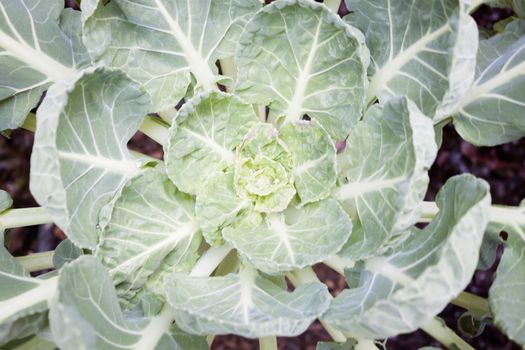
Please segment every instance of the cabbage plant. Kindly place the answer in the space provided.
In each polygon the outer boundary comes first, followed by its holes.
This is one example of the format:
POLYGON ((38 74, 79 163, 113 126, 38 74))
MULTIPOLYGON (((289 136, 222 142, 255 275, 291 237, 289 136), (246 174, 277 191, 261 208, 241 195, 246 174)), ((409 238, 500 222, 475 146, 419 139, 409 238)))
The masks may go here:
POLYGON ((459 328, 477 333, 490 321, 513 340, 525 347, 525 207, 492 206, 488 183, 466 173, 449 179, 432 203, 424 201, 443 126, 452 122, 460 135, 472 144, 488 146, 509 142, 525 136, 525 20, 520 19, 525 7, 521 1, 499 1, 497 5, 514 6, 515 16, 497 24, 494 32, 480 31, 470 14, 484 1, 448 0, 345 0, 349 15, 338 16, 340 1, 280 0, 265 4, 258 0, 81 0, 81 11, 63 8, 63 0, 1 0, 0 5, 0 128, 6 136, 19 126, 36 132, 31 159, 30 189, 40 208, 13 209, 9 194, 0 191, 0 227, 4 229, 54 222, 69 237, 53 251, 15 258, 0 245, 0 346, 11 349, 207 349, 216 335, 230 334, 259 339, 261 350, 277 349, 276 337, 296 337, 318 320, 334 341, 318 343, 318 349, 382 349, 387 338, 421 329, 449 348, 473 349, 436 316, 450 303, 465 309, 459 328), (491 267, 499 243, 505 247, 488 299, 464 291, 476 270, 491 267), (163 161, 127 149, 127 143, 138 130, 164 146, 163 161), (346 278, 347 288, 334 298, 311 267, 323 263, 346 278), (503 230, 509 235, 504 242, 498 237, 503 230))

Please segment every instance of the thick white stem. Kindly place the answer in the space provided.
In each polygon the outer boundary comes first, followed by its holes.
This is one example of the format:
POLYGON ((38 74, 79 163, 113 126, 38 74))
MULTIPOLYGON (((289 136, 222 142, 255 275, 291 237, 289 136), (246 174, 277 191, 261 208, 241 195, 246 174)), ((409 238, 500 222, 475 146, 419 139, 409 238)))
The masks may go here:
POLYGON ((140 340, 136 345, 135 343, 134 349, 139 350, 147 350, 154 349, 164 334, 168 332, 174 319, 172 310, 170 306, 165 305, 160 314, 152 318, 149 324, 142 331, 143 335, 140 340))
POLYGON ((341 3, 341 0, 325 0, 324 3, 325 7, 326 6, 335 13, 337 14, 341 3))
POLYGON ((473 350, 475 349, 471 346, 443 323, 443 322, 436 318, 433 318, 429 323, 425 325, 422 329, 423 330, 441 343, 446 347, 450 349, 454 346, 462 350, 473 350))
MULTIPOLYGON (((230 57, 219 60, 219 62, 221 69, 222 75, 226 76, 232 79, 233 82, 235 82, 237 78, 237 69, 234 57, 232 57, 234 56, 230 57)), ((231 91, 231 87, 226 90, 231 91)))
POLYGON ((482 297, 467 292, 463 292, 457 297, 452 302, 452 303, 469 311, 475 316, 479 316, 490 315, 491 313, 489 306, 488 300, 482 297))
POLYGON ((205 252, 197 262, 194 266, 189 276, 199 277, 203 277, 211 275, 211 274, 224 259, 233 248, 227 244, 216 247, 212 247, 205 252))
POLYGON ((277 344, 277 340, 275 336, 266 336, 268 337, 263 337, 259 338, 259 349, 262 350, 276 350, 278 349, 277 344))
POLYGON ((42 252, 31 254, 24 256, 16 257, 16 259, 27 271, 32 272, 39 271, 47 269, 51 269, 54 268, 53 259, 54 251, 49 251, 45 252, 42 252))
POLYGON ((5 229, 29 226, 52 223, 54 221, 51 217, 43 208, 39 207, 32 207, 34 208, 11 209, 4 212, 0 214, 0 228, 5 229))
MULTIPOLYGON (((525 225, 525 207, 520 207, 502 206, 494 205, 490 207, 489 216, 489 221, 492 223, 505 224, 503 225, 514 224, 521 226, 525 225)), ((430 222, 437 214, 439 210, 435 202, 423 202, 421 207, 422 213, 421 217, 419 222, 423 223, 430 222)))
POLYGON ((144 119, 142 124, 140 128, 140 131, 158 143, 162 145, 166 144, 168 140, 169 134, 169 130, 167 126, 160 120, 154 117, 146 116, 144 119))

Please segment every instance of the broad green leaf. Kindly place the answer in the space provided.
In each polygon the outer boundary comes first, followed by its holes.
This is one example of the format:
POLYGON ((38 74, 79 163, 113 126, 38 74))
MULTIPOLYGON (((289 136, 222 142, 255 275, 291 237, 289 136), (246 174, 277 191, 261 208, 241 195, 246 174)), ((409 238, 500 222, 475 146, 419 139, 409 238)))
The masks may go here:
POLYGON ((226 171, 228 172, 218 174, 210 178, 202 188, 197 195, 195 210, 198 221, 204 237, 209 244, 214 245, 223 243, 222 234, 221 235, 222 228, 233 223, 237 217, 238 213, 244 210, 252 207, 250 201, 241 199, 237 194, 234 187, 233 171, 226 171))
MULTIPOLYGON (((37 336, 32 337, 18 346, 18 343, 14 349, 19 350, 36 350, 34 349, 43 350, 56 350, 56 345, 53 343, 37 335, 37 336)), ((47 315, 45 315, 45 319, 47 320, 47 315)), ((7 346, 8 349, 12 349, 11 348, 7 346)))
MULTIPOLYGON (((48 317, 47 312, 36 312, 36 313, 16 319, 16 321, 8 322, 4 324, 0 324, 0 346, 4 346, 8 349, 12 349, 11 344, 20 342, 23 339, 33 335, 45 327, 48 321, 48 317)), ((40 350, 40 348, 35 347, 27 349, 36 349, 40 350)), ((19 349, 18 345, 15 349, 19 349)))
POLYGON ((108 4, 98 0, 84 0, 81 4, 84 15, 84 40, 92 57, 100 62, 125 71, 134 79, 142 83, 152 98, 153 111, 162 111, 174 106, 185 94, 193 76, 196 80, 198 87, 208 90, 216 90, 219 78, 215 64, 217 59, 233 56, 236 42, 245 23, 262 5, 258 0, 225 0, 220 2, 209 0, 174 0, 115 0, 108 4))
MULTIPOLYGON (((52 303, 49 316, 51 329, 55 341, 60 348, 65 350, 74 349, 140 349, 144 350, 157 349, 181 349, 173 344, 178 345, 180 331, 169 333, 173 329, 171 310, 167 308, 157 316, 148 318, 128 317, 121 311, 112 281, 106 269, 96 258, 89 256, 83 256, 71 263, 64 266, 60 272, 58 294, 52 303)), ((204 339, 194 337, 195 349, 204 349, 203 344, 204 339)), ((183 344, 188 344, 188 335, 182 335, 183 344)))
POLYGON ((293 163, 293 174, 295 178, 294 184, 302 205, 313 202, 326 198, 331 192, 336 182, 336 149, 327 132, 314 120, 310 121, 299 121, 288 124, 281 128, 279 136, 286 144, 292 155, 293 163))
POLYGON ((440 211, 431 223, 422 230, 413 227, 408 238, 402 244, 395 246, 387 255, 375 257, 357 264, 355 268, 346 271, 348 283, 351 289, 345 290, 335 298, 329 309, 323 316, 324 320, 339 330, 348 332, 356 336, 368 338, 384 338, 402 333, 408 333, 426 324, 467 286, 476 268, 480 246, 487 222, 490 199, 489 187, 485 182, 470 175, 461 175, 449 179, 439 193, 436 200, 440 211))
POLYGON ((335 191, 334 195, 343 205, 352 218, 358 217, 360 224, 354 226, 354 232, 341 254, 352 259, 357 259, 376 254, 385 243, 416 222, 419 218, 419 207, 426 192, 428 181, 428 171, 435 157, 437 150, 434 140, 434 133, 431 120, 424 116, 412 102, 404 97, 389 100, 383 108, 376 106, 370 108, 363 121, 358 124, 347 141, 346 149, 340 156, 340 186, 335 191))
POLYGON ((223 230, 223 237, 253 264, 259 269, 268 273, 274 273, 298 269, 318 263, 339 251, 350 235, 352 225, 350 220, 342 208, 335 200, 328 199, 305 205, 301 209, 290 208, 282 214, 268 214, 259 227, 249 228, 244 226, 236 227, 228 227, 223 230))
POLYGON ((0 213, 8 209, 12 206, 13 202, 11 197, 8 192, 4 191, 5 190, 0 190, 0 213))
POLYGON ((69 9, 64 10, 64 2, 57 0, 42 1, 24 0, 3 0, 0 4, 0 74, 0 130, 17 128, 21 125, 29 111, 36 105, 44 90, 54 82, 69 79, 77 74, 76 71, 90 63, 90 59, 79 37, 80 29, 80 13, 69 9))
POLYGON ((119 197, 114 204, 111 218, 101 235, 101 242, 96 251, 96 255, 109 270, 113 282, 117 287, 117 294, 128 298, 138 292, 155 273, 166 272, 187 271, 183 265, 192 266, 198 255, 197 250, 201 241, 198 224, 194 214, 194 201, 189 195, 179 192, 173 184, 163 172, 154 169, 146 171, 125 185, 119 197))
POLYGON ((353 350, 357 349, 357 343, 354 339, 350 339, 343 343, 331 342, 318 342, 316 348, 316 350, 353 350))
POLYGON ((48 302, 53 296, 56 290, 57 278, 42 279, 40 278, 32 278, 19 262, 10 254, 4 246, 3 234, 0 234, 0 346, 5 344, 13 340, 29 336, 40 330, 46 323, 47 319, 45 311, 48 309, 48 302))
POLYGON ((272 112, 279 116, 284 115, 286 122, 294 122, 302 119, 305 114, 317 120, 333 138, 339 140, 344 139, 361 115, 364 105, 364 93, 369 54, 364 44, 364 37, 358 30, 346 24, 326 7, 309 0, 281 0, 266 6, 254 16, 246 26, 240 39, 236 59, 238 66, 238 77, 235 91, 249 102, 260 104, 269 105, 272 112))
POLYGON ((195 194, 201 189, 205 181, 212 177, 217 172, 223 170, 234 163, 235 154, 234 150, 242 141, 245 134, 257 120, 253 107, 243 102, 234 96, 216 92, 212 92, 197 96, 185 104, 179 112, 170 130, 169 142, 165 147, 165 157, 167 172, 170 178, 180 190, 188 193, 195 194))
POLYGON ((497 215, 496 218, 502 222, 497 230, 498 232, 502 230, 507 232, 508 236, 502 257, 496 272, 496 277, 489 291, 489 300, 490 308, 494 315, 495 324, 510 338, 518 343, 522 346, 525 346, 525 324, 523 316, 525 309, 525 295, 522 288, 525 284, 525 200, 519 208, 513 209, 505 215, 497 215))
POLYGON ((305 331, 311 323, 327 309, 330 297, 326 287, 320 283, 306 284, 290 293, 276 285, 271 281, 262 277, 252 267, 246 267, 238 274, 232 274, 222 277, 192 277, 184 275, 173 275, 166 278, 166 289, 168 301, 174 309, 176 323, 184 330, 193 334, 223 334, 232 333, 251 338, 266 336, 295 336, 305 331))
POLYGON ((55 84, 48 90, 46 98, 37 112, 37 128, 31 162, 31 176, 30 189, 37 202, 44 207, 56 223, 78 247, 94 249, 98 241, 99 231, 99 214, 103 206, 107 205, 126 181, 139 172, 140 162, 134 161, 127 149, 127 142, 140 126, 143 117, 149 109, 149 99, 139 86, 122 73, 103 69, 86 70, 77 81, 66 81, 55 84))
POLYGON ((477 58, 476 75, 474 83, 455 109, 454 124, 459 134, 468 141, 477 145, 491 146, 508 142, 523 137, 525 133, 525 120, 522 115, 525 105, 525 51, 525 20, 517 20, 505 26, 505 32, 481 41, 477 58))
POLYGON ((497 258, 497 248, 502 242, 498 234, 494 234, 490 229, 492 225, 489 222, 489 227, 487 231, 484 236, 481 248, 480 249, 480 257, 477 269, 480 270, 487 270, 491 268, 494 264, 497 258))
POLYGON ((373 101, 376 96, 383 103, 394 96, 407 96, 429 117, 446 113, 469 88, 474 75, 474 68, 478 43, 478 33, 476 23, 468 14, 462 0, 403 0, 399 1, 383 0, 372 1, 360 0, 346 0, 347 9, 354 12, 344 18, 364 32, 371 56, 371 63, 369 71, 370 81, 366 94, 367 101, 373 101))
POLYGON ((73 261, 82 255, 83 255, 83 251, 72 243, 69 239, 61 241, 55 250, 53 256, 53 263, 54 267, 58 270, 67 263, 69 263, 73 261))

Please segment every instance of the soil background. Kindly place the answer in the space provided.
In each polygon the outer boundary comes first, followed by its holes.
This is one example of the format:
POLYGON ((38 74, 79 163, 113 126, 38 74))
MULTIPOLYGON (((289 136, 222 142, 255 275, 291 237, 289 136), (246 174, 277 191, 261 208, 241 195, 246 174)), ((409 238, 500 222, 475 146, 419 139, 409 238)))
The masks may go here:
MULTIPOLYGON (((444 128, 442 145, 435 163, 430 171, 430 185, 426 200, 433 200, 437 191, 451 176, 463 173, 471 173, 490 182, 493 204, 516 205, 525 197, 525 139, 495 147, 476 147, 462 140, 457 134, 452 126, 448 125, 444 128)), ((29 167, 33 136, 31 132, 19 129, 14 131, 9 138, 0 136, 0 188, 9 192, 13 198, 15 208, 33 207, 37 205, 29 191, 29 167)), ((17 256, 35 252, 51 250, 66 236, 53 224, 14 229, 9 232, 8 249, 17 256)), ((308 331, 297 337, 291 338, 278 338, 279 350, 314 350, 317 341, 330 341, 329 337, 319 323, 314 323, 308 331)), ((517 350, 521 348, 511 341, 494 327, 489 325, 480 336, 471 339, 465 338, 476 350, 517 350)), ((406 334, 387 339, 386 345, 389 350, 414 350, 424 346, 443 347, 422 331, 406 334)), ((257 341, 234 336, 217 336, 212 346, 214 350, 238 349, 243 350, 258 349, 257 341)), ((509 9, 493 9, 483 5, 473 15, 480 26, 490 29, 495 22, 513 14, 509 9)), ((487 271, 477 271, 467 289, 471 293, 486 297, 493 278, 497 263, 487 271)), ((163 154, 160 146, 139 132, 129 143, 130 148, 161 159, 163 154)), ((346 286, 343 278, 320 263, 315 269, 321 279, 326 283, 333 295, 337 295, 346 286)), ((447 325, 457 331, 456 321, 464 310, 449 304, 439 315, 446 321, 447 325)), ((73 1, 66 0, 66 6, 79 9, 73 1)), ((343 15, 349 13, 342 3, 339 13, 343 15)), ((500 256, 502 247, 498 250, 500 256)))

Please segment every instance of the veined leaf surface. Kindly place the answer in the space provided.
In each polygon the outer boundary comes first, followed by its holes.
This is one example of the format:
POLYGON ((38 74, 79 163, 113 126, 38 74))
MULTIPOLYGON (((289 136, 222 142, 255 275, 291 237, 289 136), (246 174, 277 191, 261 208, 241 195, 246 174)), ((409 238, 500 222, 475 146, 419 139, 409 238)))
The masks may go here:
POLYGON ((187 193, 196 194, 207 180, 226 168, 233 165, 235 154, 234 150, 239 146, 248 130, 257 120, 253 107, 243 102, 237 97, 217 92, 212 92, 197 96, 184 105, 179 112, 175 121, 170 129, 170 134, 168 143, 165 147, 167 174, 179 189, 187 193))
POLYGON ((240 40, 236 58, 238 65, 238 77, 235 91, 249 102, 269 105, 272 112, 279 116, 283 114, 287 122, 300 121, 305 113, 318 121, 334 139, 342 140, 360 117, 364 106, 364 93, 369 54, 364 44, 364 37, 358 30, 346 24, 326 7, 309 0, 281 0, 264 7, 246 26, 240 40))
POLYGON ((99 231, 99 215, 102 208, 109 202, 128 179, 138 173, 141 163, 133 160, 127 149, 127 142, 138 129, 149 108, 149 99, 139 86, 120 72, 98 69, 85 71, 78 80, 60 82, 52 86, 48 91, 47 96, 37 112, 37 128, 31 161, 31 193, 52 217, 56 224, 64 230, 73 243, 82 248, 94 249, 98 241, 99 231))
POLYGON ((201 241, 198 223, 195 218, 194 211, 194 201, 189 195, 179 192, 173 184, 161 170, 148 170, 126 184, 114 205, 112 215, 101 236, 101 244, 97 248, 96 255, 109 270, 110 274, 120 296, 124 296, 128 299, 139 291, 154 273, 165 272, 185 272, 191 269, 198 255, 197 250, 201 241))
POLYGON ((459 103, 455 110, 454 124, 459 134, 468 141, 476 145, 491 146, 508 142, 525 136, 525 119, 523 115, 525 104, 525 45, 525 20, 516 20, 506 26, 504 32, 488 39, 481 40, 477 58, 476 77, 472 87, 459 103))
POLYGON ((245 23, 262 5, 258 0, 227 0, 223 1, 201 0, 188 1, 184 0, 116 0, 106 5, 100 0, 86 0, 81 2, 84 15, 84 41, 94 59, 117 68, 123 69, 133 78, 143 84, 152 98, 153 111, 161 111, 173 106, 185 95, 193 75, 197 81, 197 85, 207 90, 217 90, 216 82, 219 78, 215 65, 217 59, 233 56, 236 42, 245 23))
POLYGON ((57 278, 53 277, 44 279, 38 278, 32 278, 19 262, 10 254, 4 246, 4 241, 3 232, 0 232, 0 346, 6 344, 12 340, 26 337, 36 333, 41 328, 45 325, 47 317, 45 312, 48 308, 48 303, 53 296, 56 290, 57 278))
POLYGON ((376 1, 358 0, 345 0, 349 10, 354 12, 345 17, 347 21, 363 31, 371 54, 371 63, 369 71, 370 81, 367 91, 367 100, 371 101, 377 96, 382 103, 395 96, 407 96, 429 117, 446 112, 469 88, 473 78, 478 39, 477 25, 467 12, 462 0, 380 0, 376 1))
POLYGON ((494 315, 494 320, 496 325, 505 332, 508 337, 525 347, 525 324, 522 316, 525 311, 525 297, 523 291, 523 287, 525 284, 525 200, 519 208, 514 208, 509 212, 507 208, 507 213, 512 215, 499 215, 496 211, 496 218, 501 222, 494 227, 492 223, 489 225, 489 229, 494 232, 506 231, 508 235, 505 245, 504 252, 496 272, 496 277, 489 291, 489 298, 490 308, 494 315))
POLYGON ((36 1, 32 0, 5 0, 0 3, 0 73, 0 130, 16 128, 21 125, 29 111, 35 106, 44 90, 54 82, 73 77, 77 74, 77 69, 84 67, 90 63, 90 59, 79 37, 80 29, 80 13, 69 9, 65 10, 63 1, 57 0, 36 1))
POLYGON ((428 185, 428 171, 437 153, 432 122, 418 110, 414 103, 404 97, 391 100, 383 107, 374 106, 352 132, 348 140, 344 153, 339 155, 340 175, 341 185, 335 190, 334 195, 343 205, 352 218, 358 217, 360 224, 354 225, 354 233, 341 252, 343 256, 355 259, 377 254, 378 249, 391 238, 416 223, 419 218, 419 208, 428 185))
POLYGON ((181 275, 171 275, 166 280, 166 288, 168 301, 174 309, 176 323, 184 330, 193 334, 220 334, 233 333, 250 338, 274 335, 283 336, 293 336, 302 333, 328 307, 329 295, 326 286, 320 283, 307 284, 290 293, 270 280, 260 276, 252 267, 246 267, 238 274, 232 274, 222 277, 193 277, 181 275))
POLYGON ((279 136, 284 142, 292 155, 293 165, 294 185, 302 204, 313 202, 326 198, 331 192, 336 182, 336 148, 328 133, 315 120, 307 121, 302 120, 290 123, 281 128, 279 136))
POLYGON ((53 301, 50 311, 50 324, 54 339, 59 347, 66 350, 91 349, 135 349, 139 350, 162 349, 184 349, 183 344, 191 343, 193 349, 208 349, 205 339, 193 336, 188 342, 190 336, 182 333, 172 325, 172 312, 167 308, 156 316, 145 318, 130 318, 123 314, 120 308, 112 281, 104 267, 96 258, 89 256, 84 256, 67 265, 60 272, 58 295, 53 301))
POLYGON ((375 257, 358 264, 355 268, 346 271, 347 281, 351 289, 345 290, 334 299, 329 310, 323 316, 324 320, 338 329, 365 338, 384 338, 397 334, 411 332, 424 325, 438 313, 467 286, 476 268, 483 234, 487 224, 487 217, 490 204, 490 193, 487 183, 470 175, 460 175, 448 180, 438 195, 436 202, 440 210, 436 218, 423 230, 413 228, 408 238, 401 244, 393 248, 390 253, 382 257, 375 257))
POLYGON ((274 273, 303 268, 321 261, 338 252, 350 235, 352 224, 346 213, 335 200, 329 199, 305 205, 301 208, 290 208, 282 214, 268 213, 263 222, 254 228, 243 225, 236 227, 227 227, 222 231, 225 240, 229 242, 257 268, 267 273, 274 273))
POLYGON ((66 239, 59 243, 59 244, 56 248, 53 255, 53 265, 57 270, 66 264, 71 262, 83 255, 83 251, 72 243, 69 239, 66 239))

